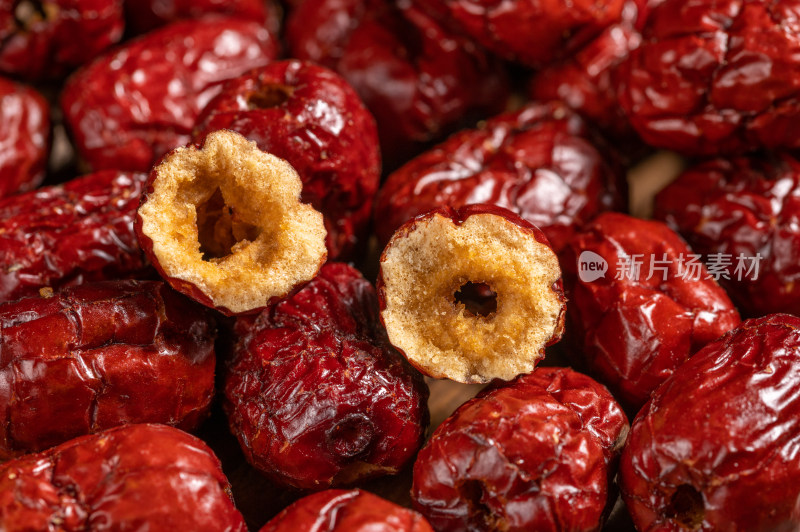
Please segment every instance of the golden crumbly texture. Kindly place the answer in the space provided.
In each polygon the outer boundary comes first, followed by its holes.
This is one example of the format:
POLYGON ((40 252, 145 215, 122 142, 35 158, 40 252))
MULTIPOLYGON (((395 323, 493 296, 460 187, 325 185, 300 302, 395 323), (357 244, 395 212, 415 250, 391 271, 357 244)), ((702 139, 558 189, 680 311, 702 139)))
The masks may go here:
POLYGON ((270 298, 283 296, 298 284, 312 279, 326 259, 325 231, 322 214, 300 201, 301 181, 294 169, 285 161, 258 149, 255 143, 232 131, 217 131, 208 136, 202 149, 192 147, 175 149, 157 168, 153 192, 139 210, 143 233, 153 241, 153 252, 167 276, 191 283, 210 298, 216 307, 223 307, 234 313, 245 312, 265 306, 270 298), (220 192, 226 206, 232 210, 239 225, 248 227, 248 231, 231 231, 239 237, 226 256, 204 260, 198 230, 198 208, 215 194, 220 192))
POLYGON ((551 287, 562 276, 556 256, 547 245, 537 242, 533 236, 501 216, 490 214, 471 215, 461 226, 444 216, 438 214, 419 222, 411 233, 395 235, 381 263, 386 307, 382 314, 392 344, 404 351, 410 362, 431 376, 469 383, 487 382, 494 378, 508 380, 520 374, 532 371, 542 349, 559 329, 563 300, 551 287), (457 303, 453 294, 467 281, 488 284, 496 294, 497 311, 485 317, 469 312, 462 303, 457 303))

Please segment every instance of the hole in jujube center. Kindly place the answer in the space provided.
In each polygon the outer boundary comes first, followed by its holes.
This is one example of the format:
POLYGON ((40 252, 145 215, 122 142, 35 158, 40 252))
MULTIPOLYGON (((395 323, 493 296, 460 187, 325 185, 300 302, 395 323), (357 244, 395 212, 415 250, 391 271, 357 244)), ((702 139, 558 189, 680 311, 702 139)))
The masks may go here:
POLYGON ((667 516, 673 519, 683 526, 691 530, 699 529, 704 520, 704 503, 702 494, 696 490, 692 485, 684 484, 679 486, 673 494, 669 505, 667 508, 667 516))
POLYGON ((281 85, 267 85, 249 94, 247 98, 248 107, 250 110, 261 109, 266 109, 280 106, 284 103, 292 96, 293 88, 281 85))
POLYGON ((485 488, 482 482, 474 479, 469 479, 458 483, 458 489, 461 496, 468 504, 472 517, 480 520, 481 528, 490 529, 496 529, 493 523, 493 510, 484 502, 485 488))
POLYGON ((374 437, 374 426, 371 420, 360 414, 353 414, 346 416, 327 432, 328 449, 335 455, 348 458, 353 458, 367 451, 374 437))
POLYGON ((33 0, 23 0, 16 3, 13 13, 14 19, 17 27, 27 31, 36 22, 47 19, 47 14, 41 1, 33 0))
POLYGON ((469 281, 462 285, 454 294, 455 303, 463 304, 467 311, 477 316, 486 317, 496 312, 497 308, 497 293, 486 283, 469 281))
POLYGON ((257 227, 242 221, 237 217, 234 209, 226 204, 219 187, 206 201, 196 207, 198 235, 200 250, 204 260, 224 257, 230 255, 234 246, 243 240, 252 241, 258 237, 259 231, 257 227))

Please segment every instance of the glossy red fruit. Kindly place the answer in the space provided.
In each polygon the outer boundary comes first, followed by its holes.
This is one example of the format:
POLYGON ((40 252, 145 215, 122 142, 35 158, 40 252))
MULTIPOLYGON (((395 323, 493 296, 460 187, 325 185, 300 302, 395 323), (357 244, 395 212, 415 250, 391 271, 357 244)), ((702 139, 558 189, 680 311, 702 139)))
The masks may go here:
POLYGON ((539 368, 530 374, 523 375, 508 383, 496 383, 463 405, 440 426, 420 453, 414 466, 412 494, 415 508, 425 516, 438 532, 498 530, 513 532, 536 530, 569 531, 600 531, 610 503, 614 501, 609 488, 616 472, 617 461, 628 432, 628 420, 620 407, 604 387, 591 379, 567 368, 539 368))
POLYGON ((150 271, 138 244, 133 223, 146 175, 112 171, 105 171, 81 177, 62 185, 48 187, 0 200, 0 303, 36 293, 44 286, 55 288, 92 281, 140 276, 150 271))
POLYGON ((654 390, 698 350, 739 324, 740 318, 730 299, 709 274, 702 262, 676 233, 660 222, 642 220, 618 213, 605 213, 598 217, 571 240, 561 256, 570 304, 567 308, 568 330, 567 337, 573 340, 573 352, 578 363, 585 365, 602 382, 607 385, 624 406, 634 412, 646 402, 654 390))
POLYGON ((48 103, 38 92, 31 88, 0 77, 0 99, 3 103, 0 107, 0 197, 30 190, 39 185, 44 178, 50 149, 51 134, 50 129, 50 112, 48 103))
POLYGON ((197 19, 212 14, 234 16, 257 22, 264 22, 266 27, 277 32, 280 24, 276 7, 271 0, 229 0, 222 2, 218 0, 124 0, 125 20, 128 31, 137 34, 144 33, 172 22, 187 19, 197 19))
POLYGON ((800 313, 800 193, 800 162, 789 154, 708 160, 690 168, 656 197, 654 215, 667 223, 682 235, 698 253, 702 253, 707 263, 721 265, 724 276, 719 280, 745 315, 756 316, 776 312, 800 313))
POLYGON ((402 507, 367 492, 356 489, 348 491, 331 489, 308 496, 296 502, 287 508, 263 527, 259 532, 296 532, 304 530, 316 530, 328 532, 434 532, 424 518, 416 512, 402 507), (319 528, 319 523, 325 523, 324 528, 319 528))
POLYGON ((302 198, 323 213, 328 234, 327 245, 330 258, 350 255, 358 241, 364 238, 380 176, 380 153, 375 122, 351 87, 334 72, 308 62, 291 60, 278 62, 226 82, 221 93, 206 106, 195 129, 194 142, 201 142, 208 133, 220 129, 233 130, 256 142, 259 148, 285 160, 295 168, 303 182, 302 198))
POLYGON ((145 424, 123 426, 97 434, 74 439, 42 453, 30 455, 4 464, 0 469, 0 522, 8 531, 83 530, 190 530, 198 532, 247 532, 242 515, 235 509, 230 493, 230 486, 215 455, 201 440, 172 427, 145 424))
POLYGON ((124 26, 122 0, 0 0, 0 72, 6 74, 31 80, 37 80, 58 78, 90 60, 121 39, 124 26))
POLYGON ((81 435, 99 432, 118 425, 149 422, 168 424, 187 430, 194 430, 207 415, 214 390, 214 348, 215 328, 208 314, 158 281, 110 281, 66 288, 56 293, 44 290, 43 295, 0 305, 0 348, 3 354, 0 370, 0 423, 5 428, 0 434, 0 458, 4 459, 45 449, 81 435))
POLYGON ((476 129, 457 133, 441 144, 410 161, 390 175, 380 192, 375 207, 375 229, 380 241, 387 242, 395 230, 408 220, 441 205, 457 208, 474 203, 488 203, 509 209, 544 231, 557 252, 575 232, 601 211, 626 208, 626 190, 624 178, 614 172, 590 139, 590 134, 584 122, 561 103, 531 104, 516 112, 499 115, 476 129))
POLYGON ((318 276, 297 293, 273 305, 256 317, 240 317, 235 325, 239 340, 225 380, 225 406, 232 432, 236 435, 249 462, 276 482, 297 488, 316 490, 345 485, 376 476, 395 473, 411 460, 422 443, 429 417, 427 407, 428 390, 423 380, 389 344, 378 317, 377 299, 373 288, 355 269, 340 263, 329 263, 323 267, 318 276))
POLYGON ((292 56, 317 62, 335 70, 353 86, 376 118, 384 157, 391 168, 418 152, 425 143, 442 137, 459 126, 472 123, 475 119, 504 110, 508 94, 508 82, 500 64, 469 40, 449 30, 444 23, 407 1, 387 2, 380 0, 305 0, 291 11, 287 23, 287 39, 292 56))
POLYGON ((633 126, 648 144, 692 155, 732 154, 763 147, 771 149, 800 147, 800 101, 797 96, 800 83, 798 49, 800 45, 800 3, 795 0, 772 2, 761 0, 701 0, 689 2, 682 0, 668 0, 652 11, 643 34, 643 43, 619 68, 619 101, 633 126))
POLYGON ((784 314, 777 314, 747 321, 700 351, 657 390, 635 420, 620 464, 620 488, 637 530, 678 530, 771 532, 797 530, 800 525, 798 509, 800 464, 796 457, 800 444, 800 318, 784 314))
POLYGON ((74 74, 65 85, 61 97, 61 107, 79 153, 92 169, 119 169, 147 172, 160 157, 173 148, 187 144, 196 120, 206 103, 219 93, 223 81, 270 62, 279 53, 276 38, 261 23, 235 18, 216 17, 174 23, 128 42, 114 51, 101 56, 74 74))

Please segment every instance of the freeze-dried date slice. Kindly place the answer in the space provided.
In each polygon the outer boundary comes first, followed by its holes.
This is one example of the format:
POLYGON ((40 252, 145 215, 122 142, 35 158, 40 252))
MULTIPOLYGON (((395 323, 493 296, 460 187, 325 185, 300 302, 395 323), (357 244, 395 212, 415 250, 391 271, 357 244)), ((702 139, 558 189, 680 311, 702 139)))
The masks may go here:
POLYGON ((107 48, 121 39, 124 26, 122 0, 0 0, 0 72, 32 80, 59 78, 75 68, 91 60, 107 48))
POLYGON ((136 216, 135 228, 141 246, 154 266, 171 286, 205 305, 230 315, 261 310, 271 301, 283 297, 314 276, 326 259, 325 230, 322 215, 310 206, 300 202, 302 183, 294 169, 284 160, 259 150, 255 143, 232 131, 221 130, 207 136, 202 146, 179 148, 166 155, 152 170, 136 216))
POLYGON ((572 351, 578 363, 583 364, 614 392, 623 405, 635 411, 645 403, 654 389, 700 348, 739 324, 739 315, 729 298, 709 274, 699 257, 694 255, 682 239, 665 225, 659 222, 642 220, 618 213, 606 213, 599 216, 569 243, 561 257, 570 304, 567 310, 567 337, 573 340, 572 351))
POLYGON ((412 494, 414 508, 421 512, 437 531, 494 531, 517 532, 536 530, 569 531, 600 531, 609 506, 616 498, 609 496, 617 462, 628 432, 628 420, 609 392, 592 379, 567 368, 538 368, 532 374, 523 375, 508 383, 494 384, 463 405, 440 426, 420 453, 414 466, 412 494))
POLYGON ((277 34, 280 25, 277 9, 272 0, 227 0, 223 2, 216 0, 124 0, 126 26, 129 31, 137 34, 147 32, 171 22, 186 19, 195 19, 214 14, 238 17, 257 22, 263 22, 266 27, 277 34))
POLYGON ((351 87, 334 72, 308 62, 291 60, 274 63, 226 82, 220 94, 207 105, 198 121, 194 136, 195 142, 201 142, 209 132, 221 129, 233 130, 256 142, 259 148, 285 160, 295 168, 303 181, 302 198, 323 213, 328 234, 327 245, 330 257, 335 258, 352 253, 354 247, 365 235, 380 177, 380 154, 375 122, 351 87))
POLYGON ((112 171, 104 171, 75 179, 63 185, 53 186, 0 200, 0 302, 12 300, 27 295, 36 294, 41 287, 48 286, 53 288, 92 281, 134 277, 149 270, 143 254, 139 248, 133 226, 135 213, 147 175, 112 171))
POLYGON ((762 0, 667 0, 651 12, 644 30, 642 43, 619 68, 618 100, 633 126, 648 144, 692 155, 733 154, 762 147, 771 149, 800 148, 800 2, 793 0, 774 2, 762 0))
POLYGON ((276 38, 260 23, 237 18, 207 17, 203 19, 177 22, 130 41, 115 50, 100 57, 71 76, 64 88, 61 97, 61 107, 79 153, 92 169, 118 169, 147 172, 160 157, 171 149, 187 144, 196 120, 206 103, 219 93, 222 81, 238 76, 250 69, 266 65, 279 53, 276 38))
POLYGON ((391 341, 413 365, 427 375, 469 383, 487 382, 495 378, 508 380, 522 373, 530 372, 544 355, 545 347, 557 342, 563 332, 565 305, 558 259, 540 230, 508 210, 489 205, 470 205, 457 210, 444 206, 405 223, 394 235, 381 256, 378 284, 382 318, 391 341))
POLYGON ((331 489, 311 495, 299 500, 287 508, 263 527, 259 532, 297 532, 309 530, 316 532, 434 532, 424 518, 416 512, 402 507, 371 494, 357 489, 349 491, 331 489))
POLYGON ((4 78, 0 78, 0 139, 0 197, 31 190, 40 184, 44 178, 50 147, 50 112, 48 103, 38 92, 33 89, 4 78))
POLYGON ((428 390, 423 380, 389 344, 378 317, 377 299, 373 288, 355 269, 340 263, 329 263, 323 267, 318 276, 297 293, 269 307, 256 317, 240 317, 235 325, 239 340, 225 380, 225 406, 232 432, 236 435, 249 462, 279 484, 314 490, 349 485, 364 479, 397 472, 412 459, 422 443, 429 417, 427 407, 428 390))
POLYGON ((560 250, 575 231, 601 211, 622 210, 626 207, 626 186, 621 174, 617 175, 592 141, 585 123, 562 104, 530 104, 519 111, 494 117, 478 128, 454 134, 447 141, 420 155, 392 173, 382 187, 376 202, 375 225, 379 240, 387 242, 394 231, 409 219, 442 205, 458 208, 471 203, 489 203, 509 209, 541 229, 547 236, 556 251, 560 250))
POLYGON ((703 254, 707 264, 720 272, 720 281, 745 315, 756 316, 777 312, 800 314, 800 162, 788 153, 710 160, 691 167, 656 196, 654 216, 663 220, 681 234, 697 252, 703 254))
POLYGON ((800 437, 800 318, 783 313, 746 321, 696 354, 654 393, 652 398, 636 417, 620 465, 620 488, 637 530, 671 530, 771 532, 797 530, 800 526, 800 516, 798 512, 800 463, 797 458, 800 437))
POLYGON ((317 62, 336 71, 350 83, 376 118, 383 155, 390 167, 395 166, 420 149, 427 142, 440 138, 460 125, 472 123, 475 119, 504 110, 509 93, 507 77, 501 64, 469 40, 448 29, 446 23, 407 1, 359 0, 305 0, 292 10, 287 21, 287 41, 293 57, 317 62))
POLYGON ((177 429, 161 425, 140 424, 124 426, 93 435, 77 438, 44 452, 13 460, 0 467, 0 522, 8 532, 94 530, 189 530, 197 532, 247 532, 244 520, 234 506, 230 493, 230 486, 215 455, 202 441, 177 429))
POLYGON ((172 425, 187 430, 195 429, 206 416, 214 391, 214 348, 215 328, 206 311, 157 281, 110 281, 84 285, 0 305, 0 460, 44 449, 81 435, 98 432, 122 424, 152 422, 172 425))

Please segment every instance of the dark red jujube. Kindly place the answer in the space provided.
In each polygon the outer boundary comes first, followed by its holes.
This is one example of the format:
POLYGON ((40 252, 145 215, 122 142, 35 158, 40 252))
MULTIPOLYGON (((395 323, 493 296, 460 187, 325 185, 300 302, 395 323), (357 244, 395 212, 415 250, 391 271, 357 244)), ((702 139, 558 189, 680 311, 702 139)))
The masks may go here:
POLYGON ((600 531, 610 502, 610 484, 615 474, 617 461, 628 432, 628 420, 609 392, 595 381, 568 368, 538 368, 531 374, 523 375, 508 383, 493 385, 463 405, 440 426, 420 453, 414 466, 412 493, 415 508, 425 516, 437 531, 493 531, 518 532, 534 530, 570 531, 600 531))
POLYGON ((412 459, 422 442, 429 417, 427 407, 428 390, 423 380, 390 345, 379 320, 377 299, 373 288, 354 268, 338 263, 329 263, 322 268, 318 276, 297 293, 271 306, 256 317, 240 317, 235 325, 239 340, 225 380, 225 405, 232 432, 236 435, 249 462, 276 482, 297 488, 317 490, 346 485, 375 476, 395 473, 412 459))
POLYGON ((145 33, 163 25, 180 20, 201 18, 208 15, 215 14, 238 17, 257 22, 264 22, 265 26, 277 34, 280 25, 277 10, 272 0, 227 0, 223 2, 219 0, 124 0, 126 29, 135 34, 145 33))

